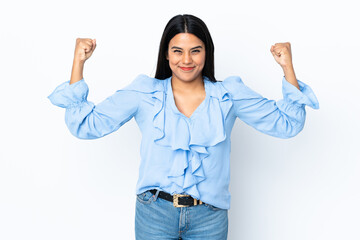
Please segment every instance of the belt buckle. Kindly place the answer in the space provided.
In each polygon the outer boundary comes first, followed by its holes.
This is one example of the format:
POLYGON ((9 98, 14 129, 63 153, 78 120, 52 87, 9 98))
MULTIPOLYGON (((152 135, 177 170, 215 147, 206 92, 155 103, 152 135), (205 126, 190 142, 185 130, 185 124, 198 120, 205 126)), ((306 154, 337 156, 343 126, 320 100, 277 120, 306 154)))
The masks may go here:
POLYGON ((179 205, 178 202, 178 198, 181 197, 188 197, 191 195, 181 194, 174 194, 173 197, 173 206, 176 207, 187 207, 190 205, 179 205))

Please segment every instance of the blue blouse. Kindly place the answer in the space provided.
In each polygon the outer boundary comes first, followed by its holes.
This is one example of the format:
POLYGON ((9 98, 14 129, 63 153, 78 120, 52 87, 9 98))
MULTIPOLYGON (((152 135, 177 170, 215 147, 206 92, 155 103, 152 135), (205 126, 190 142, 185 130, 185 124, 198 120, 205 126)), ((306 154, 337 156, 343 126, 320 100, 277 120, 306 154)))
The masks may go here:
POLYGON ((304 83, 298 80, 300 91, 283 77, 282 83, 283 99, 276 102, 263 97, 246 86, 239 76, 232 76, 214 83, 204 76, 204 85, 206 93, 206 97, 189 118, 178 110, 175 104, 171 83, 171 77, 161 80, 143 75, 139 75, 130 84, 116 92, 97 105, 87 100, 88 92, 88 86, 83 79, 70 85, 68 81, 59 85, 48 97, 53 104, 66 109, 65 116, 65 121, 71 133, 81 139, 94 139, 102 137, 115 131, 134 117, 142 134, 142 139, 140 149, 141 160, 139 170, 139 176, 136 188, 136 195, 153 188, 172 193, 186 193, 195 198, 219 208, 229 209, 231 196, 228 189, 230 178, 230 136, 236 117, 263 133, 280 138, 289 138, 298 134, 304 127, 306 113, 305 105, 315 109, 319 108, 318 100, 310 87, 304 83))

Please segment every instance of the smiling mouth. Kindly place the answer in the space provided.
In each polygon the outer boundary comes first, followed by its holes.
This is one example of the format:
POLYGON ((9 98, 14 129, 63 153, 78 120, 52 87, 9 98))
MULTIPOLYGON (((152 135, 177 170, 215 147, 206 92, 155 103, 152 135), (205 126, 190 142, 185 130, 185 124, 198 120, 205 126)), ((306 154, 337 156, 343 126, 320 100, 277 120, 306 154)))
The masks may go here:
POLYGON ((196 67, 180 67, 181 69, 185 71, 189 71, 195 68, 196 67))

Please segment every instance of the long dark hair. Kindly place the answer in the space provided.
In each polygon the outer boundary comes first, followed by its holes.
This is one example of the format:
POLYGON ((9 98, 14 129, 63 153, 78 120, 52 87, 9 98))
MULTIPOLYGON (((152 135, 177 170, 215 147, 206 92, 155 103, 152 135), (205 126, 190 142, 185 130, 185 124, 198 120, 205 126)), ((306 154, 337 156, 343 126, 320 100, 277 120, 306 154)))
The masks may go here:
POLYGON ((160 79, 165 79, 173 75, 167 59, 166 58, 168 50, 168 46, 170 41, 176 34, 181 33, 189 33, 193 34, 201 40, 202 40, 205 45, 205 63, 204 67, 202 71, 202 75, 208 77, 212 82, 216 82, 214 75, 214 47, 212 39, 209 31, 207 27, 203 21, 199 18, 188 14, 182 15, 177 15, 170 19, 165 28, 161 40, 159 50, 157 66, 155 78, 160 79))

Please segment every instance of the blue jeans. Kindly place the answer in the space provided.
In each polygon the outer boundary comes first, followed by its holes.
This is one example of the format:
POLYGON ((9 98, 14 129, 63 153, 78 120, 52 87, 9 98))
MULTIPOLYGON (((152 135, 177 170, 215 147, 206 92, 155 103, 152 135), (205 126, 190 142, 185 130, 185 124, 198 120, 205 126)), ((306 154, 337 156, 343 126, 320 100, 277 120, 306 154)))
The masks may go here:
POLYGON ((172 202, 159 198, 158 197, 159 190, 158 189, 155 195, 148 191, 137 195, 135 219, 135 230, 136 240, 176 240, 180 239, 187 240, 227 240, 228 224, 228 209, 220 209, 208 204, 203 204, 195 206, 185 207, 174 207, 172 202))

